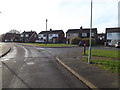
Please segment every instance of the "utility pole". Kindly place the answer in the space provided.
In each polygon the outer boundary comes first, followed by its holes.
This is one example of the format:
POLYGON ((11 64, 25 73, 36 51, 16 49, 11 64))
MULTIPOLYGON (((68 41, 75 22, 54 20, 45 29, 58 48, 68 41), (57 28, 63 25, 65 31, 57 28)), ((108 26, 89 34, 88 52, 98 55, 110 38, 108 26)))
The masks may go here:
POLYGON ((91 62, 91 57, 92 53, 91 44, 91 39, 92 27, 92 9, 93 1, 91 0, 91 11, 90 24, 90 32, 89 45, 89 50, 88 61, 89 65, 91 62))
MULTIPOLYGON (((47 31, 46 34, 46 46, 48 41, 47 31)), ((47 30, 47 24, 48 20, 46 18, 46 32, 47 30)))

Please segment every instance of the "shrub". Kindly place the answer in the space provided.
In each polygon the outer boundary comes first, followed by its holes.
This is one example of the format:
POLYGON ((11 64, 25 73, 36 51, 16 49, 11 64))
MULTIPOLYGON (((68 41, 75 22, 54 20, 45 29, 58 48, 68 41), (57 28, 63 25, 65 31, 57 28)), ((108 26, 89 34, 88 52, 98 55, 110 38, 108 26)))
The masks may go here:
POLYGON ((72 37, 71 44, 73 44, 78 45, 79 43, 82 39, 78 37, 74 37, 73 39, 72 37))
MULTIPOLYGON (((89 47, 89 38, 83 38, 82 41, 84 41, 87 47, 88 45, 89 47)), ((92 38, 91 41, 91 45, 95 45, 96 41, 95 43, 95 39, 92 38)))

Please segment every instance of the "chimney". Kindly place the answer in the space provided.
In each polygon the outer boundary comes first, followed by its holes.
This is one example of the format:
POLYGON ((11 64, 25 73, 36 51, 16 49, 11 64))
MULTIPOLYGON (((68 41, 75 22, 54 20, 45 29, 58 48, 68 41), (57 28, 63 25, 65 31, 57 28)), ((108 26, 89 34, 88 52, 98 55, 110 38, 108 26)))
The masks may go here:
POLYGON ((50 30, 51 31, 52 31, 51 27, 50 30))
POLYGON ((81 29, 83 29, 82 25, 80 28, 81 29))

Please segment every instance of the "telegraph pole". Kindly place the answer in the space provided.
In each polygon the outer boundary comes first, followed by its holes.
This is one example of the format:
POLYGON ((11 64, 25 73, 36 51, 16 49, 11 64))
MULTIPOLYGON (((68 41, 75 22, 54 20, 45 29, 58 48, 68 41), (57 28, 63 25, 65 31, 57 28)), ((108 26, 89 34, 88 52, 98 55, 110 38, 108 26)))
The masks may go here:
POLYGON ((92 6, 93 8, 92 4, 93 6, 93 1, 91 0, 91 11, 90 24, 90 32, 89 45, 89 52, 88 59, 88 63, 91 63, 92 49, 91 48, 91 39, 92 27, 92 6))

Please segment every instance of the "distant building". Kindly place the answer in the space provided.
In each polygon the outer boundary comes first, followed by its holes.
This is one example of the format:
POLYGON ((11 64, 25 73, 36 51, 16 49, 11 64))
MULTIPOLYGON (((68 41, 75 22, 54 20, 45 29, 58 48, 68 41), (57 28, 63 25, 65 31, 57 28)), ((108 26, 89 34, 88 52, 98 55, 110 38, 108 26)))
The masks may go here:
MULTIPOLYGON (((75 37, 84 38, 89 38, 90 36, 90 28, 84 28, 80 27, 80 29, 69 29, 66 33, 66 35, 67 43, 71 44, 71 40, 75 37)), ((91 32, 92 38, 96 39, 94 40, 97 41, 97 28, 92 28, 92 34, 91 32)))
POLYGON ((34 43, 37 39, 38 41, 38 36, 36 32, 34 31, 24 31, 20 36, 20 41, 24 43, 34 43))
POLYGON ((106 41, 106 34, 104 33, 99 33, 98 36, 97 44, 101 45, 105 45, 104 44, 106 41))
POLYGON ((20 34, 12 33, 6 33, 3 37, 3 41, 6 42, 20 42, 20 34))
POLYGON ((39 42, 44 43, 64 43, 65 41, 64 33, 63 30, 54 30, 50 29, 50 31, 42 31, 38 34, 39 40, 39 42))
POLYGON ((120 27, 117 27, 113 28, 106 28, 106 41, 109 46, 114 46, 119 40, 120 42, 120 27))

